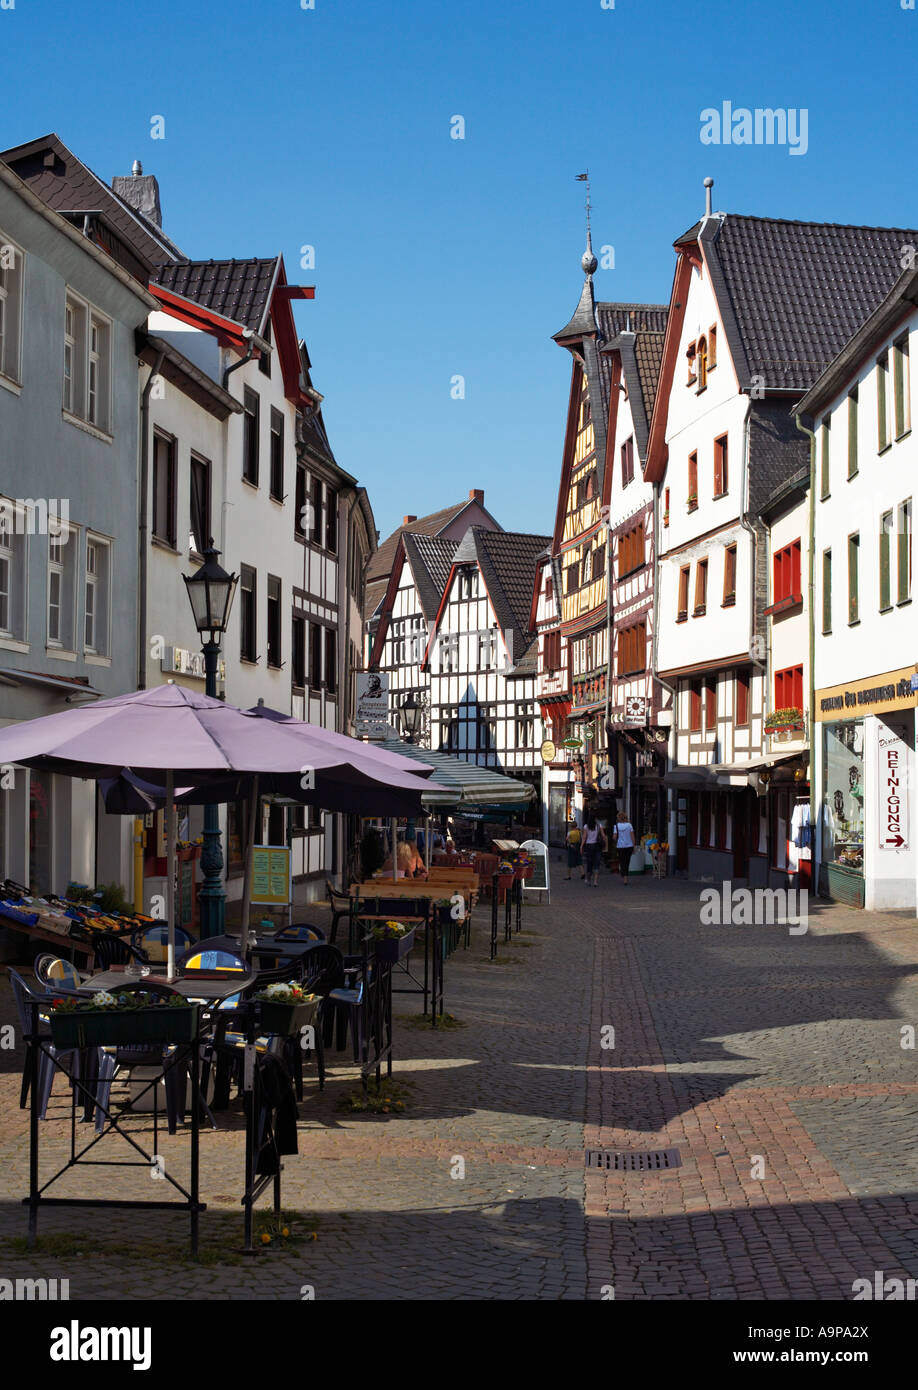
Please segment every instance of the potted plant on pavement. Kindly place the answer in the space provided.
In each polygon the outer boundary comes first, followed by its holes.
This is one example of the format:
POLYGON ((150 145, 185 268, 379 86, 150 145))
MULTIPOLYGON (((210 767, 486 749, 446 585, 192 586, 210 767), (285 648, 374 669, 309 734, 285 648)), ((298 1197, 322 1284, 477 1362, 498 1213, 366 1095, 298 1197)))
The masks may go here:
POLYGON ((389 920, 373 926, 372 933, 377 960, 395 963, 408 954, 414 945, 415 927, 389 920))
POLYGON ((177 994, 165 996, 140 990, 115 993, 101 990, 88 997, 69 996, 52 999, 49 1017, 53 1044, 62 1049, 152 1042, 159 1043, 188 1043, 196 1037, 198 1023, 198 1007, 177 994))
POLYGON ((260 1020, 263 1031, 282 1036, 292 1036, 314 1021, 319 1001, 318 996, 308 993, 299 985, 293 982, 277 982, 268 986, 255 997, 255 1001, 260 1007, 260 1020))

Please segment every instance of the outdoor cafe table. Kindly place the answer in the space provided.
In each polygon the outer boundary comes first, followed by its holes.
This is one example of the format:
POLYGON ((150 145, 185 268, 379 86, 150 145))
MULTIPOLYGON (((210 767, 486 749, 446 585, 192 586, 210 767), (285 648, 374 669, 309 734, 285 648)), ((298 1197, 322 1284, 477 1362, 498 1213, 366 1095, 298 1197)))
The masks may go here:
POLYGON ((228 973, 216 978, 208 972, 203 972, 202 978, 190 973, 173 980, 152 973, 146 977, 121 971, 109 970, 94 975, 85 980, 80 987, 80 992, 92 994, 102 990, 116 992, 128 985, 141 985, 147 980, 155 984, 167 984, 171 989, 187 998, 209 1002, 222 999, 228 995, 242 990, 254 981, 258 972, 228 973))
MULTIPOLYGON (((163 1045, 162 1069, 148 1084, 155 1087, 181 1054, 189 1068, 191 1081, 190 1150, 190 1175, 187 1188, 169 1171, 159 1171, 156 1152, 150 1153, 121 1125, 122 1117, 110 1104, 102 1106, 84 1074, 72 1079, 62 1062, 73 1053, 56 1054, 48 1048, 50 1039, 40 1033, 41 1000, 36 997, 30 1003, 30 1025, 26 1041, 30 1048, 30 1101, 29 1196, 22 1201, 29 1208, 28 1243, 33 1248, 37 1233, 39 1208, 45 1206, 84 1207, 121 1207, 189 1212, 192 1255, 197 1253, 199 1218, 207 1205, 199 1200, 200 1072, 202 1038, 200 1024, 192 1042, 182 1042, 170 1062, 163 1045), (87 1167, 140 1167, 164 1179, 182 1197, 181 1201, 96 1197, 50 1197, 45 1194, 70 1168, 87 1167), (70 1153, 65 1162, 44 1183, 39 1180, 40 1107, 39 1065, 42 1052, 71 1080, 70 1153), (101 1131, 78 1149, 76 1117, 78 1091, 89 1112, 101 1107, 106 1121, 101 1131), (131 1159, 106 1159, 90 1156, 106 1133, 116 1134, 140 1157, 131 1159)), ((170 983, 178 992, 194 998, 220 999, 254 977, 249 973, 236 979, 207 980, 188 977, 170 983)), ((103 971, 82 984, 81 993, 92 994, 104 989, 116 990, 128 983, 139 984, 144 978, 121 971, 103 971)), ((154 1151, 157 1143, 154 1117, 154 1151)), ((112 1040, 112 1046, 125 1045, 112 1040)))

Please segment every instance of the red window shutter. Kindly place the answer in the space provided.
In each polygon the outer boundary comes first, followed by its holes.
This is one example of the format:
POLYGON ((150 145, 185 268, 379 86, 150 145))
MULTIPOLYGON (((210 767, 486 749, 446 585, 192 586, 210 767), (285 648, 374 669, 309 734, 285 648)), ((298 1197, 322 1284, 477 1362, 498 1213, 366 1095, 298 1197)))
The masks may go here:
POLYGON ((693 682, 690 688, 690 730, 697 731, 701 729, 701 691, 700 684, 693 682))
POLYGON ((705 711, 705 723, 708 730, 715 728, 717 720, 717 681, 715 677, 706 680, 705 711))
POLYGON ((792 591, 795 595, 801 593, 801 540, 794 541, 792 549, 792 591))
POLYGON ((749 689, 749 683, 748 672, 737 672, 736 679, 736 723, 742 725, 748 723, 749 689))

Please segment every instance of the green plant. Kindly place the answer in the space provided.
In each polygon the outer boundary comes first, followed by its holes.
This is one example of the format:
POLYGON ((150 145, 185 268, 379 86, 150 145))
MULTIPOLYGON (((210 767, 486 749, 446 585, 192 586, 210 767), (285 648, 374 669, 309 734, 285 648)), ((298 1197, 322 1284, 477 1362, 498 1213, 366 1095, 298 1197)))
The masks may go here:
POLYGON ((364 880, 370 879, 375 872, 382 867, 385 859, 382 838, 378 831, 371 829, 365 833, 360 842, 361 875, 364 880))
POLYGON ((100 885, 95 892, 89 895, 89 900, 97 904, 101 909, 103 913, 114 913, 132 915, 134 911, 133 902, 129 901, 121 885, 116 882, 100 885))
POLYGON ((62 996, 52 999, 51 1006, 56 1013, 94 1012, 101 1009, 119 1009, 132 1010, 162 1007, 191 1007, 191 1001, 180 995, 164 996, 143 991, 111 993, 104 990, 100 990, 88 997, 62 996))
POLYGON ((406 935, 412 928, 391 920, 372 926, 372 936, 377 940, 396 940, 406 935))

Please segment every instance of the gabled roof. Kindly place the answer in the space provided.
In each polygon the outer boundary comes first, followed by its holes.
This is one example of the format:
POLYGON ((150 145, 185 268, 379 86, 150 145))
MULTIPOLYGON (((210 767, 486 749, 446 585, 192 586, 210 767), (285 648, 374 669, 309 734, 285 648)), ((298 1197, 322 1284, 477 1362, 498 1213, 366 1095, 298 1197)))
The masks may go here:
POLYGON ((273 292, 278 276, 281 258, 275 256, 265 259, 189 261, 183 260, 159 268, 153 278, 156 285, 184 299, 189 300, 261 336, 265 336, 273 292))
POLYGON ((73 153, 56 134, 52 133, 1 152, 0 158, 22 178, 47 206, 60 213, 99 213, 147 266, 154 266, 165 261, 181 259, 182 253, 161 229, 133 208, 73 153))
POLYGON ((624 381, 629 397, 637 453, 642 466, 646 459, 648 437, 662 359, 668 308, 660 305, 620 305, 610 304, 599 307, 608 311, 606 318, 609 335, 601 353, 604 364, 604 377, 611 379, 611 355, 617 350, 620 354, 624 381), (626 327, 616 327, 624 322, 626 327))
POLYGON ((464 563, 477 563, 498 622, 511 650, 512 660, 519 663, 529 651, 534 636, 529 627, 535 569, 539 557, 551 541, 551 537, 522 533, 486 530, 480 527, 472 527, 461 540, 454 557, 454 566, 464 563))
POLYGON ((457 545, 454 539, 428 536, 406 530, 401 538, 412 573, 424 616, 431 621, 435 619, 448 581, 457 545))
POLYGON ((403 523, 380 544, 367 575, 368 584, 381 581, 385 584, 391 571, 399 541, 403 534, 410 533, 437 536, 459 517, 463 511, 474 503, 473 498, 467 497, 458 503, 431 514, 403 523))
MULTIPOLYGON (((900 274, 903 247, 918 242, 918 230, 795 221, 731 214, 708 218, 697 234, 702 245, 742 389, 748 389, 753 375, 763 376, 765 390, 806 392, 893 287, 900 274)), ((685 245, 688 234, 675 245, 685 245)))

